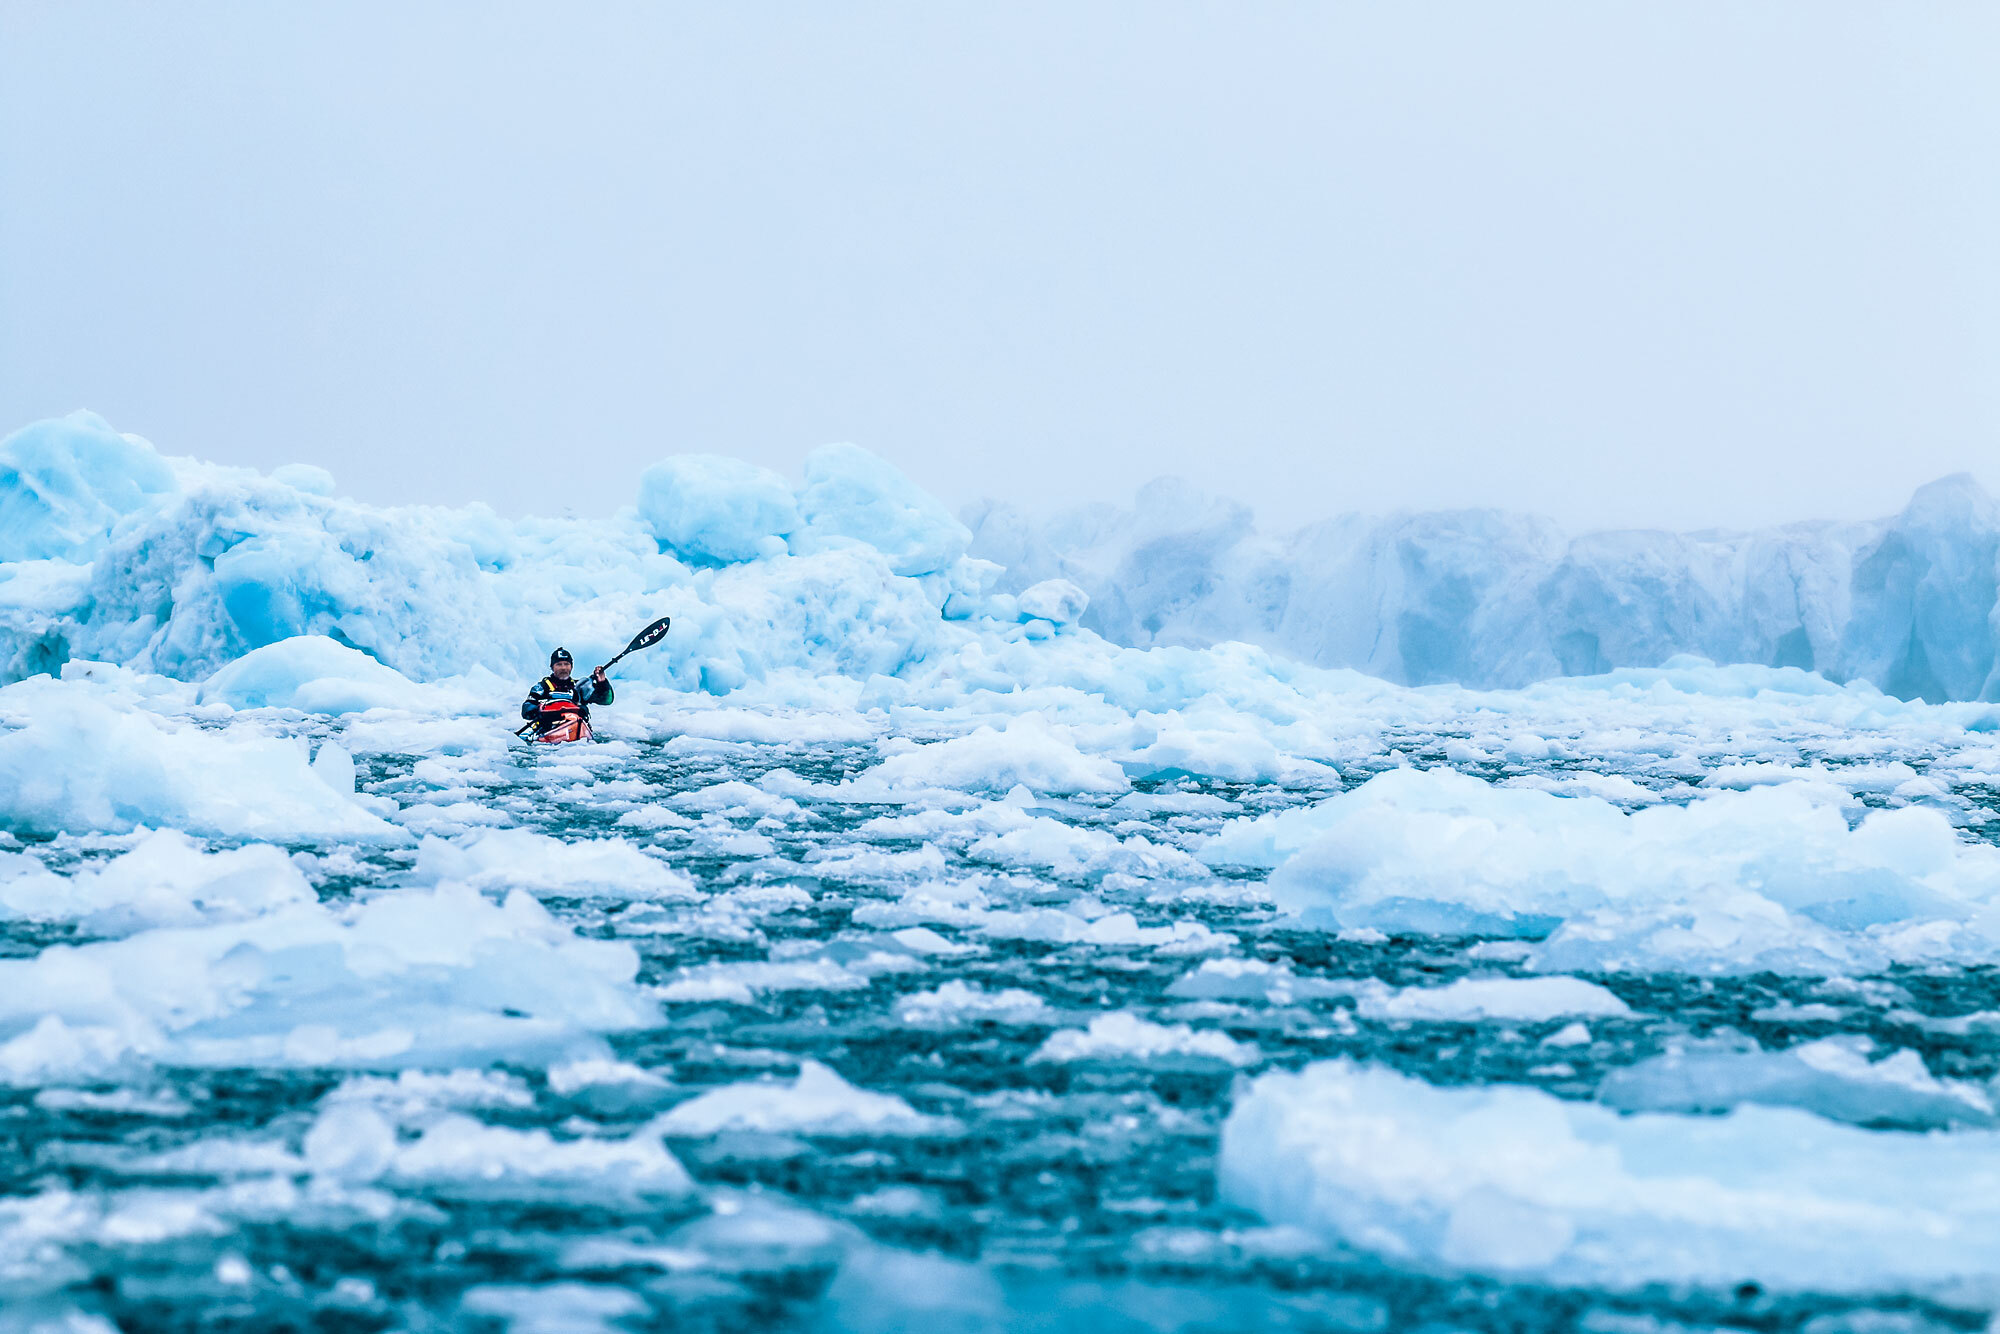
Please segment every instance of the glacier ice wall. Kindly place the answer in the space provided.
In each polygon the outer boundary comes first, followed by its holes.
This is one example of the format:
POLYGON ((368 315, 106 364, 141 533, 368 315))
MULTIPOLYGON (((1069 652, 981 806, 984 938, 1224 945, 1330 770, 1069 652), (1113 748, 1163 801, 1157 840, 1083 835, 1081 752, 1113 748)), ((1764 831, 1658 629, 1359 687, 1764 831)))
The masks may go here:
MULTIPOLYGON (((720 693, 784 667, 862 678, 895 673, 969 637, 953 620, 975 614, 996 571, 963 555, 970 534, 947 510, 882 461, 850 445, 816 450, 797 493, 776 475, 727 460, 683 458, 647 471, 634 506, 607 520, 503 519, 486 507, 374 507, 339 498, 323 470, 295 465, 266 474, 161 456, 146 442, 83 412, 26 428, 0 443, 0 682, 54 670, 76 657, 189 680, 203 679, 253 651, 303 636, 323 636, 421 681, 488 671, 517 676, 541 667, 551 644, 565 643, 583 660, 609 658, 636 627, 663 613, 675 617, 673 652, 628 659, 625 674, 720 693)), ((1002 632, 1025 630, 1010 604, 1002 632)))
POLYGON ((1456 683, 1506 689, 1544 678, 1660 665, 1675 655, 1814 670, 1837 681, 1864 679, 1903 699, 1994 699, 2000 692, 1996 655, 1996 555, 2000 555, 2000 509, 1970 476, 1959 475, 1922 487, 1899 515, 1871 522, 1803 522, 1748 533, 1611 531, 1567 537, 1549 520, 1488 510, 1336 517, 1283 535, 1260 532, 1249 510, 1170 478, 1144 486, 1132 508, 1093 504, 1038 521, 1015 507, 988 502, 967 509, 972 554, 1003 566, 1002 592, 1061 577, 1089 594, 1082 625, 1135 648, 1242 640, 1317 666, 1354 668, 1402 684, 1456 683))
POLYGON ((2000 508, 1967 476, 1921 489, 1901 515, 1874 522, 1804 523, 1747 534, 1607 532, 1567 538, 1548 521, 1491 511, 1335 518, 1283 536, 1261 533, 1248 510, 1167 478, 1142 488, 1133 509, 1093 505, 1041 519, 989 502, 956 517, 885 462, 852 445, 828 445, 807 458, 802 484, 734 460, 678 455, 644 473, 632 507, 607 520, 504 519, 485 507, 371 506, 340 498, 323 469, 295 464, 267 474, 168 457, 88 413, 33 424, 0 442, 0 683, 54 670, 78 657, 196 681, 264 646, 321 635, 419 680, 538 669, 550 643, 607 658, 636 624, 674 615, 673 652, 629 660, 630 675, 719 694, 787 668, 857 678, 904 675, 973 643, 1092 633, 1135 648, 1246 642, 1313 666, 1354 668, 1397 683, 1512 687, 1547 677, 1660 665, 1677 655, 1809 669, 1923 700, 2000 698, 1996 622, 2000 508))

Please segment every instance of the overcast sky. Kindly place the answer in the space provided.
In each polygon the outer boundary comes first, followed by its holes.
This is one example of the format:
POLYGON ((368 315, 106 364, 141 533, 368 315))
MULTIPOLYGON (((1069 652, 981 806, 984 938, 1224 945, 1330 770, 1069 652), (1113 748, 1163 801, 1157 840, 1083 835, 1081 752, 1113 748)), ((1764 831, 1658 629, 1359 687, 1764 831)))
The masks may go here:
POLYGON ((1894 511, 1923 480, 1964 468, 2000 487, 2000 4, 1883 3, 1051 4, 157 4, 0 2, 0 427, 86 405, 171 452, 259 466, 314 461, 365 500, 490 501, 505 512, 607 512, 630 501, 645 463, 687 449, 737 454, 793 474, 811 446, 850 439, 886 455, 954 505, 985 494, 1038 504, 1125 498, 1146 477, 1173 471, 1249 501, 1280 525, 1342 510, 1490 504, 1548 512, 1570 524, 1725 525, 1894 511))

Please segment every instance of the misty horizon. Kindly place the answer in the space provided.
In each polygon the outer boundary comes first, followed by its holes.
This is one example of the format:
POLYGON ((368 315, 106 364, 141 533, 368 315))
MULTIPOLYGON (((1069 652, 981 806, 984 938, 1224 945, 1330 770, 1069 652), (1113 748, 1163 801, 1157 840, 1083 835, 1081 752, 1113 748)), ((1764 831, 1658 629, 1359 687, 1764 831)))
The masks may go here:
MULTIPOLYGON (((1800 514, 1751 525, 1705 524, 1686 525, 1569 521, 1543 510, 1497 505, 1457 505, 1338 508, 1290 522, 1272 521, 1252 497, 1210 487, 1184 474, 1163 472, 1139 481, 1124 494, 1038 504, 986 493, 961 500, 931 492, 968 525, 977 513, 1003 507, 1044 522, 1091 508, 1129 515, 1143 513, 1142 496, 1159 484, 1179 484, 1198 492, 1211 502, 1241 507, 1255 532, 1272 538, 1294 535, 1319 525, 1350 519, 1384 521, 1433 515, 1484 513, 1545 523, 1567 538, 1622 532, 1671 534, 1691 538, 1740 536, 1804 525, 1863 524, 1890 519, 1904 512, 1920 492, 1962 479, 1990 501, 1995 491, 1970 469, 1946 473, 1917 484, 1899 500, 1865 514, 1800 514)), ((573 506, 511 511, 477 497, 459 504, 484 504, 509 521, 551 517, 606 518, 630 507, 646 467, 677 454, 701 454, 710 452, 689 450, 667 452, 633 470, 625 499, 620 499, 609 478, 599 478, 596 492, 613 503, 593 509, 573 506)), ((285 457, 265 467, 238 463, 264 473, 299 463, 330 473, 338 496, 370 506, 441 502, 386 499, 357 493, 333 464, 311 458, 285 457)), ((168 448, 142 431, 125 430, 117 421, 109 421, 114 430, 145 441, 165 458, 183 458, 202 463, 221 463, 199 451, 168 448)), ((790 470, 772 469, 788 482, 798 483, 806 450, 799 451, 799 463, 790 470)), ((0 439, 34 423, 21 421, 0 435, 0 439)), ((87 407, 74 410, 105 418, 87 407)))
POLYGON ((2000 407, 2000 119, 2000 11, 1971 5, 1889 11, 1843 4, 1652 12, 1551 2, 1447 8, 1448 23, 1371 7, 1190 11, 1140 24, 1118 9, 1041 5, 950 15, 878 3, 831 14, 621 6, 559 19, 504 7, 476 25, 450 5, 285 8, 9 5, 0 14, 0 422, 20 424, 86 404, 173 452, 268 468, 302 457, 330 466, 359 497, 544 510, 539 460, 560 449, 587 457, 563 506, 606 514, 642 466, 672 451, 715 451, 790 472, 823 441, 859 441, 947 501, 1126 500, 1136 480, 1173 473, 1242 497, 1281 528, 1333 513, 1497 506, 1578 527, 1729 528, 1887 512, 1927 479, 1973 469, 1992 488, 2000 407))

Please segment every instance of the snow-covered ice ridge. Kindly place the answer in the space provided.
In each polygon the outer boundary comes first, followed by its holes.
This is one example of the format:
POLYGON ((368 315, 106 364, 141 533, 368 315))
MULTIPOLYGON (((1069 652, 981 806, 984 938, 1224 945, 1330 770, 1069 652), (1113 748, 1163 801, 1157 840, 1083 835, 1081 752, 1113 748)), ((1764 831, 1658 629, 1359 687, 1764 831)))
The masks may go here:
POLYGON ((1868 522, 1802 522, 1748 533, 1607 531, 1568 537, 1550 520, 1492 510, 1335 517, 1289 533, 1262 533, 1248 508, 1167 478, 1144 487, 1130 510, 1100 503, 1045 517, 992 501, 968 509, 973 554, 1003 566, 1003 592, 1057 577, 1079 586, 1091 601, 1081 624, 1130 646, 1251 642, 1317 666, 1354 668, 1399 683, 1515 687, 1551 677, 1661 664, 1677 655, 1815 670, 1835 680, 1866 680, 1901 698, 2000 699, 2000 605, 1995 605, 2000 509, 1972 478, 1961 474, 1924 486, 1898 516, 1868 522))
POLYGON ((1974 701, 1930 704, 1799 668, 1684 658, 1504 689, 1400 685, 1244 644, 1132 647, 1093 633, 1078 579, 1017 579, 967 555, 972 532, 878 461, 852 448, 816 454, 801 486, 727 460, 675 458, 648 474, 633 513, 589 524, 345 503, 313 468, 265 476, 161 457, 89 418, 69 418, 0 445, 0 947, 0 1328, 1093 1329, 1975 1331, 2000 1308, 2000 708, 1974 701), (596 745, 544 751, 511 740, 515 705, 557 639, 587 664, 658 614, 676 618, 665 644, 628 660, 596 745))
POLYGON ((326 471, 297 464, 268 475, 158 456, 150 445, 84 413, 27 427, 0 445, 0 678, 50 669, 72 654, 196 680, 250 648, 299 634, 329 635, 420 679, 529 666, 543 637, 611 644, 642 598, 672 588, 682 608, 674 682, 721 692, 783 665, 889 675, 999 625, 1082 626, 1126 646, 1254 644, 1314 666, 1356 669, 1392 682, 1502 688, 1697 655, 1717 662, 1796 667, 1930 701, 2000 699, 2000 508, 1966 475, 1924 486, 1900 515, 1872 522, 1804 522, 1752 533, 1599 532, 1568 539, 1550 521, 1495 511, 1337 517, 1282 536, 1260 533, 1247 509, 1165 478, 1142 489, 1132 510, 1096 504, 1044 519, 988 502, 957 518, 883 462, 853 446, 828 446, 809 458, 803 485, 726 457, 675 455, 645 474, 633 509, 610 521, 502 520, 486 508, 368 507, 337 499, 326 471))

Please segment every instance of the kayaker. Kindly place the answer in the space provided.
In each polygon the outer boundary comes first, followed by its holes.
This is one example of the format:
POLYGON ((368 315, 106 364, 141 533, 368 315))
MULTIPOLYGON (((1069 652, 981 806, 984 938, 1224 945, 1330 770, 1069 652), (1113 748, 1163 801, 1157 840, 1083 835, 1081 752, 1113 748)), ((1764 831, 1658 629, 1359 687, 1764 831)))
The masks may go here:
POLYGON ((574 665, 572 656, 566 648, 557 647, 551 655, 549 674, 532 687, 521 707, 521 717, 536 725, 537 735, 579 713, 587 724, 589 706, 593 704, 612 704, 614 692, 603 667, 595 668, 588 681, 578 682, 573 678, 574 665))

